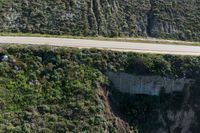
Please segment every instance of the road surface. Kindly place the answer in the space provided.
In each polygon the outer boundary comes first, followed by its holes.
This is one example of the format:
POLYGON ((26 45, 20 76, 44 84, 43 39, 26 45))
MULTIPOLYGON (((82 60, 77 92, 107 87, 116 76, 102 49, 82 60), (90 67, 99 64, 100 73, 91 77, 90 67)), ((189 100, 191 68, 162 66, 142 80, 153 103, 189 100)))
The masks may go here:
POLYGON ((0 36, 0 44, 15 44, 42 45, 61 46, 69 47, 84 48, 93 48, 111 50, 124 51, 128 51, 146 53, 168 54, 185 55, 191 55, 200 56, 200 47, 198 46, 175 45, 169 44, 161 44, 141 43, 124 42, 110 41, 101 41, 95 40, 75 39, 56 38, 36 37, 18 37, 4 36, 0 36))

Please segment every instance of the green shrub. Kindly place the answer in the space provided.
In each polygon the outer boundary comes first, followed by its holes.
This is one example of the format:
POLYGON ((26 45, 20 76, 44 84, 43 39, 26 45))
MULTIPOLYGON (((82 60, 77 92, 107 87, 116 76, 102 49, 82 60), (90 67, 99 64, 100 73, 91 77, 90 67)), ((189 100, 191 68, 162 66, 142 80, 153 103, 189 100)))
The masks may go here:
MULTIPOLYGON (((5 50, 0 51, 0 55, 8 55, 13 60, 5 62, 0 62, 1 71, 0 78, 0 132, 57 132, 117 132, 118 128, 113 120, 108 118, 104 105, 97 94, 98 88, 107 87, 111 90, 111 85, 108 81, 106 75, 108 71, 124 72, 141 75, 154 75, 167 76, 173 78, 190 78, 199 79, 200 69, 200 57, 161 55, 140 54, 100 50, 94 49, 82 49, 56 48, 52 50, 47 47, 17 47, 9 46, 7 47, 1 47, 5 50), (15 65, 19 68, 17 71, 15 65)), ((122 112, 127 112, 124 114, 128 118, 127 122, 135 129, 142 132, 149 131, 154 131, 155 127, 160 126, 157 115, 160 110, 164 112, 168 109, 176 111, 181 108, 184 95, 180 93, 175 93, 171 96, 161 92, 163 99, 161 97, 141 95, 134 97, 124 94, 112 92, 112 96, 115 96, 122 112), (149 126, 150 123, 155 126, 149 126)), ((199 102, 198 97, 198 92, 192 91, 192 94, 196 96, 190 101, 192 106, 199 102)), ((194 88, 198 91, 198 84, 194 88)))

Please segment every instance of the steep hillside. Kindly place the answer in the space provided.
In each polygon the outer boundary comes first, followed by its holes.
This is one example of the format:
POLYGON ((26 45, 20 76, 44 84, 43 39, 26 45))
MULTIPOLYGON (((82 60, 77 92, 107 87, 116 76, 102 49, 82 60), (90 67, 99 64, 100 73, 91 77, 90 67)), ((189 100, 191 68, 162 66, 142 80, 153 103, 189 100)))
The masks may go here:
MULTIPOLYGON (((48 133, 55 132, 62 133, 69 132, 122 133, 134 131, 141 133, 198 133, 200 125, 200 104, 199 97, 200 91, 199 87, 200 63, 200 57, 162 55, 125 53, 92 49, 78 49, 41 47, 7 46, 0 46, 0 132, 13 133, 29 132, 32 133, 48 133), (144 77, 155 76, 170 78, 169 82, 174 82, 172 80, 186 78, 194 80, 188 88, 186 85, 182 91, 172 92, 166 93, 164 88, 160 91, 159 95, 135 94, 127 94, 118 91, 109 80, 108 72, 116 73, 121 72, 144 77)), ((154 87, 150 87, 147 89, 154 89, 154 87)))
POLYGON ((200 41, 200 7, 200 2, 196 0, 150 0, 100 0, 44 0, 40 1, 34 0, 0 0, 0 31, 5 32, 22 32, 54 34, 82 35, 87 36, 94 36, 98 35, 107 36, 147 36, 163 38, 168 38, 200 41))
POLYGON ((112 132, 118 133, 120 131, 124 132, 129 131, 128 125, 113 114, 109 108, 108 101, 104 98, 105 96, 102 89, 107 83, 106 77, 98 70, 75 61, 69 60, 68 56, 73 55, 73 50, 66 54, 63 54, 51 51, 48 49, 37 50, 26 48, 24 49, 10 48, 7 50, 0 51, 0 132, 5 133, 20 133, 24 132, 29 133, 52 133, 56 132, 58 133, 75 132, 73 133, 82 132, 89 132, 93 133, 112 132))

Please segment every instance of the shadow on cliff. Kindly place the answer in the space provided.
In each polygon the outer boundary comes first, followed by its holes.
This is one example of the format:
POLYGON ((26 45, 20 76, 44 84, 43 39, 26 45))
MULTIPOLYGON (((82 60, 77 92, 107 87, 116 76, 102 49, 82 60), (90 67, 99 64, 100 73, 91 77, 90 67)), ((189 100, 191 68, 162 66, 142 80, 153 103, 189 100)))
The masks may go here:
MULTIPOLYGON (((192 96, 199 97, 192 93, 200 94, 195 91, 200 92, 198 88, 199 84, 195 83, 192 87, 187 87, 181 92, 166 93, 161 91, 159 96, 144 95, 144 94, 137 95, 133 95, 119 92, 115 89, 109 87, 109 92, 105 89, 104 92, 110 109, 113 114, 121 120, 128 125, 128 129, 132 129, 129 127, 133 127, 135 132, 138 133, 186 133, 192 131, 192 133, 194 128, 192 124, 198 122, 194 118, 196 117, 197 111, 191 106, 195 103, 191 103, 191 99, 195 98, 192 96)), ((129 130, 126 132, 134 132, 129 130)), ((195 102, 199 101, 197 98, 195 102)), ((197 126, 195 126, 195 127, 197 131, 197 126)), ((195 104, 198 105, 199 103, 195 104)))
POLYGON ((98 95, 102 101, 104 105, 105 113, 108 120, 112 122, 115 127, 117 128, 117 132, 120 133, 131 133, 133 132, 127 121, 127 118, 121 113, 119 109, 118 104, 112 97, 109 93, 109 92, 106 86, 103 86, 102 88, 98 90, 98 95))

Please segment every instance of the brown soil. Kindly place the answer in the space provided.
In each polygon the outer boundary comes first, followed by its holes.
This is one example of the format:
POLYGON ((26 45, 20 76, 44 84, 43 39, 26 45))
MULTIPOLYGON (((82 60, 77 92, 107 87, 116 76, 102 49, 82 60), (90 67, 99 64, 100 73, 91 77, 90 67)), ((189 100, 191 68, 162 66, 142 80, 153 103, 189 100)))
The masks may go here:
POLYGON ((108 92, 106 88, 103 88, 98 90, 98 94, 101 99, 103 102, 105 109, 105 113, 108 120, 113 122, 113 125, 117 127, 118 131, 118 133, 131 133, 131 130, 129 124, 128 124, 120 113, 120 112, 116 106, 117 105, 114 105, 111 101, 108 96, 108 92))

